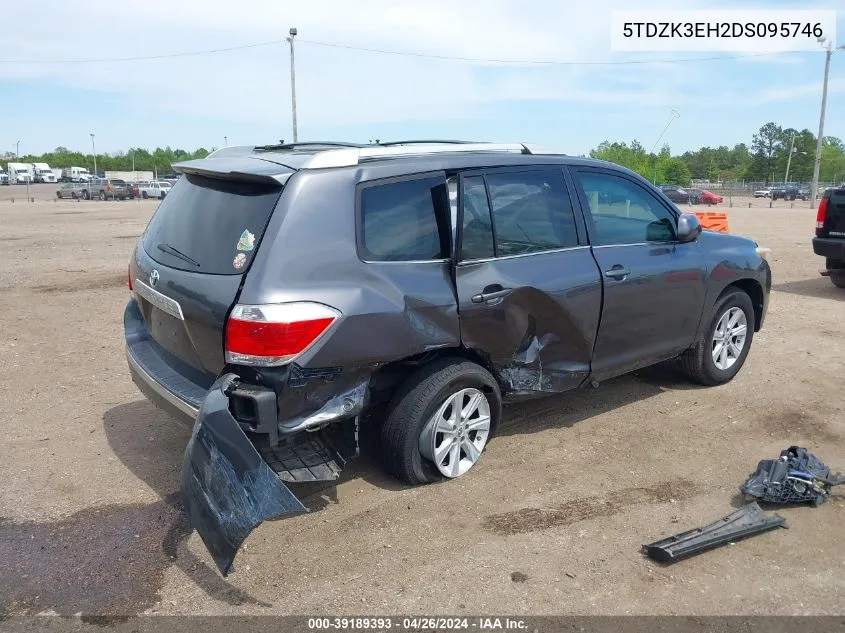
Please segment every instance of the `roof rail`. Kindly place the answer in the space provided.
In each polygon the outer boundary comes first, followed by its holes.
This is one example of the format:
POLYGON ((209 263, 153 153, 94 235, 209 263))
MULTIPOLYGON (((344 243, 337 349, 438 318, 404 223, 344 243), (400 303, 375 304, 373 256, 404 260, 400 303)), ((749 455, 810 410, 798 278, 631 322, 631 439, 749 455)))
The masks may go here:
POLYGON ((512 152, 524 154, 534 154, 525 144, 517 143, 507 144, 485 143, 433 143, 428 145, 424 147, 417 143, 412 146, 369 146, 328 150, 316 153, 302 165, 302 169, 314 169, 336 167, 353 166, 359 164, 362 160, 394 157, 445 153, 484 152, 512 152))
POLYGON ((389 147, 392 146, 415 145, 420 144, 475 144, 479 143, 475 141, 457 140, 450 140, 433 139, 429 140, 406 140, 382 142, 375 143, 375 146, 389 147))
POLYGON ((259 146, 255 146, 254 149, 260 151, 273 151, 289 149, 311 149, 323 147, 328 148, 349 148, 364 147, 364 145, 356 143, 339 142, 333 141, 312 141, 308 142, 301 142, 272 144, 259 146))

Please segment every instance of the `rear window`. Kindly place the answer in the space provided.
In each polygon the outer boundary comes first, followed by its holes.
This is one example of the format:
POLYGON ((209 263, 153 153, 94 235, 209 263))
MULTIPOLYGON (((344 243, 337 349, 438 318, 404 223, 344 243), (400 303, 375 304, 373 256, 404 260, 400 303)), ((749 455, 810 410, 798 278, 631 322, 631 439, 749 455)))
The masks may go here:
POLYGON ((143 246, 148 255, 157 262, 173 268, 209 274, 242 274, 249 265, 281 192, 281 187, 259 183, 227 181, 190 175, 180 179, 160 205, 144 233, 143 246))
POLYGON ((363 186, 360 196, 360 220, 359 247, 362 258, 368 261, 421 261, 441 259, 448 256, 449 230, 444 213, 448 200, 444 176, 435 176, 363 186))

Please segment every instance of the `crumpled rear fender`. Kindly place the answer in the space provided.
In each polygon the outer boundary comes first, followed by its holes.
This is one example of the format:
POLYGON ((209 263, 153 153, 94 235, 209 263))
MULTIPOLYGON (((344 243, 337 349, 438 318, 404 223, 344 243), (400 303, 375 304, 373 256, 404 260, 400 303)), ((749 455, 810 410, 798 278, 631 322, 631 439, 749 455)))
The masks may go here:
POLYGON ((201 407, 184 458, 182 481, 182 491, 186 510, 192 525, 198 532, 222 574, 227 575, 237 552, 246 537, 262 522, 276 516, 306 512, 306 508, 280 480, 262 458, 229 411, 228 391, 234 386, 238 376, 226 373, 215 381, 201 407))

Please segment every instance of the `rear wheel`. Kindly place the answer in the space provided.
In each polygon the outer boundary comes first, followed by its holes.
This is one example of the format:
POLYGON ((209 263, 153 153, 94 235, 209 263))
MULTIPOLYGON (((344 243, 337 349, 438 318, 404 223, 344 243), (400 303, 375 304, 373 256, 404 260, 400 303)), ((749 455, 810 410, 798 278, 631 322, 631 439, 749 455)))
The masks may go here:
POLYGON ((142 194, 141 193, 143 199, 147 199, 148 197, 148 195, 146 191, 143 191, 142 194))
POLYGON ((701 384, 710 386, 722 384, 731 380, 739 371, 746 359, 753 339, 755 318, 752 302, 748 294, 739 289, 730 289, 717 300, 707 327, 695 345, 681 356, 681 366, 685 374, 692 380, 701 384))
POLYGON ((76 192, 74 192, 71 194, 71 198, 75 200, 78 199, 76 192))
POLYGON ((837 288, 845 288, 845 262, 836 259, 826 258, 826 267, 831 281, 837 288))
POLYGON ((106 195, 104 191, 100 191, 99 195, 99 199, 102 201, 105 201, 106 199, 106 195))
POLYGON ((85 189, 82 193, 82 197, 84 200, 88 200, 90 199, 90 195, 88 191, 86 190, 85 189))
POLYGON ((409 378, 393 397, 382 430, 382 457, 385 468, 396 477, 409 484, 429 483, 444 478, 455 478, 467 472, 479 459, 501 418, 501 395, 496 381, 489 372, 477 364, 457 358, 448 358, 435 361, 421 369, 409 378))

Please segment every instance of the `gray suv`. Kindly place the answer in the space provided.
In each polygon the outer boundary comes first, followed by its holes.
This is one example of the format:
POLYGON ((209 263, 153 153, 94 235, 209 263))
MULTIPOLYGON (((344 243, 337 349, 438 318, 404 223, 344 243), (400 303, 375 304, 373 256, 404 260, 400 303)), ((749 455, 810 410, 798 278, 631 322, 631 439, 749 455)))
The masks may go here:
POLYGON ((306 510, 284 483, 336 479, 346 461, 358 453, 359 426, 370 425, 379 433, 382 461, 387 471, 411 485, 464 475, 478 460, 501 420, 503 401, 564 392, 676 357, 692 381, 711 386, 729 381, 741 368, 766 314, 771 281, 770 268, 751 239, 701 230, 696 216, 682 214, 661 191, 633 172, 610 163, 538 151, 530 146, 417 141, 363 146, 322 143, 239 148, 174 166, 184 175, 161 204, 141 237, 129 264, 130 297, 124 319, 127 358, 134 381, 148 398, 194 426, 184 459, 182 488, 187 512, 224 575, 248 533, 266 518, 306 510))

